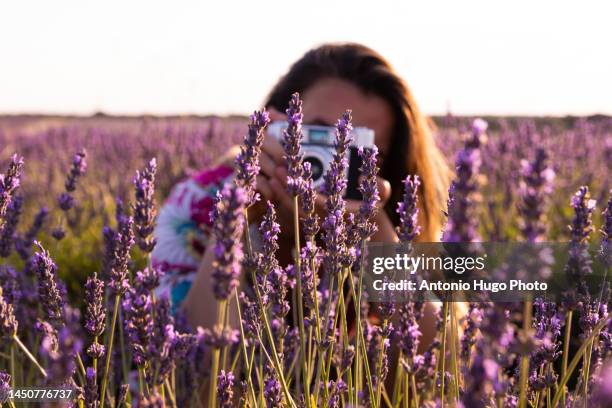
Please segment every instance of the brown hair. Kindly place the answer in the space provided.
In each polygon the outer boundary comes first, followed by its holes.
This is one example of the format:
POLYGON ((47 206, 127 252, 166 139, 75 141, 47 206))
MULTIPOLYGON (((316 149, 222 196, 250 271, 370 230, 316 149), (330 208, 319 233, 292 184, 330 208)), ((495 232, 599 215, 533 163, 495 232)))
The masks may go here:
POLYGON ((289 70, 273 88, 267 98, 265 105, 284 112, 292 93, 298 92, 302 93, 319 80, 325 78, 336 78, 346 80, 354 84, 367 94, 373 94, 383 98, 392 108, 395 120, 389 152, 379 174, 390 182, 392 189, 392 196, 384 208, 394 225, 398 225, 399 218, 396 212, 396 203, 402 199, 403 189, 402 181, 408 175, 416 174, 422 179, 420 198, 422 232, 419 240, 423 242, 439 240, 451 171, 436 144, 427 119, 420 112, 416 102, 405 82, 397 75, 389 63, 375 51, 360 44, 344 43, 341 44, 325 44, 309 51, 291 66, 289 70))

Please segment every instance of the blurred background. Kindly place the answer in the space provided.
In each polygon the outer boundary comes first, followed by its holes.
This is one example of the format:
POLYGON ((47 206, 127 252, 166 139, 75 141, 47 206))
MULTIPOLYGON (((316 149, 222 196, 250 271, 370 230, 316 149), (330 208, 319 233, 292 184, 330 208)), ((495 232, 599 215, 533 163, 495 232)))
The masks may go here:
POLYGON ((606 1, 474 1, 357 1, 312 0, 303 2, 185 1, 20 1, 0 4, 0 163, 3 173, 13 152, 25 157, 21 207, 10 209, 15 224, 14 239, 26 236, 36 214, 46 207, 49 212, 43 223, 43 241, 51 247, 61 273, 81 276, 99 268, 103 249, 102 226, 114 225, 115 199, 133 200, 132 175, 154 157, 158 159, 157 196, 159 205, 177 181, 204 167, 245 134, 246 115, 259 107, 271 86, 308 49, 328 41, 358 41, 381 52, 407 81, 423 111, 433 117, 439 142, 451 163, 472 116, 483 116, 489 121, 490 133, 484 159, 488 182, 483 191, 482 227, 485 240, 510 240, 516 236, 516 187, 522 160, 532 160, 535 145, 547 149, 558 178, 550 209, 550 239, 565 239, 570 195, 582 184, 588 184, 601 209, 607 198, 612 148, 612 58, 610 51, 612 5, 606 1), (66 214, 59 211, 57 197, 61 193, 75 153, 86 148, 88 168, 74 195, 78 204, 66 214), (60 226, 67 234, 62 240, 54 240, 49 233, 60 226))

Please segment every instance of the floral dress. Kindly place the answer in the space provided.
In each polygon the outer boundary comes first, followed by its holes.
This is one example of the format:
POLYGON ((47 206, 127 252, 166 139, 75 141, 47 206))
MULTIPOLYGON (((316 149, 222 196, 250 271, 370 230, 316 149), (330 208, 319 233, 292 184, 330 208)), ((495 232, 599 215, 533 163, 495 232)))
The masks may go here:
POLYGON ((165 272, 156 291, 158 295, 166 295, 170 300, 175 311, 186 297, 191 286, 208 243, 209 234, 212 223, 210 216, 216 194, 222 187, 224 183, 232 179, 233 168, 223 165, 215 168, 203 171, 177 184, 172 190, 168 198, 160 210, 154 235, 157 241, 152 254, 152 260, 153 266, 160 267, 165 272))

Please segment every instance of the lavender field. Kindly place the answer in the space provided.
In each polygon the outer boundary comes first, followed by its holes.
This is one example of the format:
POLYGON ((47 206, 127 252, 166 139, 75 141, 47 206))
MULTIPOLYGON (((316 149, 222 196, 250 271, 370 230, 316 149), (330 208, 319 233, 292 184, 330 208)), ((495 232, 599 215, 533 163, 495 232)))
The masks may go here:
MULTIPOLYGON (((500 407, 605 406, 612 403, 612 341, 606 286, 599 300, 578 296, 575 304, 564 306, 542 301, 517 308, 470 303, 466 315, 458 319, 456 305, 446 301, 439 312, 437 340, 423 353, 417 353, 423 304, 376 305, 380 322, 357 318, 356 333, 349 336, 346 319, 349 302, 333 285, 352 287, 349 295, 357 305, 366 304, 352 285, 362 246, 368 239, 368 207, 355 219, 361 234, 351 245, 347 237, 341 248, 355 247, 356 255, 334 254, 331 246, 316 248, 314 233, 303 245, 299 278, 274 263, 278 236, 275 210, 270 206, 260 227, 267 240, 260 255, 240 243, 250 198, 247 173, 236 188, 225 187, 214 211, 217 263, 218 325, 211 328, 188 328, 180 318, 172 316, 166 299, 156 299, 152 292, 160 278, 150 263, 150 235, 155 213, 176 182, 210 165, 233 144, 254 144, 266 125, 245 117, 116 118, 101 115, 87 118, 17 116, 0 118, 0 168, 4 203, 0 241, 0 401, 9 384, 76 386, 75 406, 160 406, 375 407, 500 407), (239 294, 236 289, 242 254, 253 270, 254 294, 239 294), (229 327, 226 316, 229 304, 239 303, 243 314, 239 327, 229 327), (325 289, 317 280, 317 268, 338 269, 325 289), (296 327, 286 325, 287 314, 300 307, 296 327), (580 341, 568 346, 577 326, 580 341), (295 290, 302 301, 288 298, 289 289, 295 290), (117 201, 125 203, 118 217, 117 201)), ((472 118, 434 117, 438 143, 457 170, 457 181, 448 211, 449 223, 441 239, 456 241, 560 241, 597 246, 608 252, 611 217, 612 118, 486 118, 488 128, 472 118), (459 224, 466 216, 474 230, 459 224)), ((401 235, 408 242, 418 235, 417 177, 405 182, 401 235)), ((365 180, 361 186, 365 201, 375 201, 376 158, 363 152, 365 180)), ((350 230, 341 217, 325 217, 319 224, 324 241, 338 231, 350 230)), ((589 264, 580 251, 568 269, 580 277, 589 264)), ((351 120, 346 115, 338 123, 338 157, 351 120)), ((329 214, 345 213, 341 198, 328 202, 329 214)), ((326 180, 328 196, 340 195, 332 175, 326 180)), ((243 152, 242 163, 258 159, 243 152)), ((302 173, 308 190, 307 171, 302 173)))

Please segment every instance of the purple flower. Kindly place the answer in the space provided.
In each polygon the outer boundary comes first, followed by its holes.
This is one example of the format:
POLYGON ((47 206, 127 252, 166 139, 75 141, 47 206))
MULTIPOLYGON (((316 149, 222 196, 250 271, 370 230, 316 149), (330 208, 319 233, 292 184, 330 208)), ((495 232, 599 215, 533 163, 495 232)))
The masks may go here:
POLYGON ((217 300, 227 299, 238 284, 243 254, 242 249, 242 238, 244 222, 244 212, 247 196, 242 188, 226 184, 222 191, 218 193, 216 205, 212 217, 214 221, 213 230, 214 242, 213 279, 213 290, 217 300))
POLYGON ((604 210, 602 215, 604 220, 603 225, 601 230, 602 238, 601 242, 600 255, 602 259, 605 266, 610 267, 612 264, 612 199, 612 190, 609 191, 610 197, 608 201, 607 206, 604 210))
POLYGON ((400 222, 400 226, 396 229, 399 238, 401 242, 410 242, 421 233, 421 228, 418 224, 418 216, 419 212, 418 203, 418 189, 421 183, 419 178, 417 175, 413 176, 408 175, 404 181, 404 193, 402 202, 398 203, 397 213, 399 214, 400 222))
POLYGON ((88 408, 96 408, 99 406, 96 373, 92 367, 88 367, 86 371, 86 378, 84 390, 85 406, 88 408))
POLYGON ((488 401, 498 385, 499 366, 494 360, 483 355, 481 351, 477 351, 474 355, 474 359, 470 368, 468 377, 466 375, 466 387, 464 395, 462 397, 462 403, 467 407, 485 407, 489 406, 488 401))
POLYGON ((300 271, 302 275, 303 297, 304 306, 312 311, 315 306, 315 296, 318 296, 317 288, 319 279, 317 273, 321 262, 321 258, 319 253, 319 249, 313 241, 307 241, 301 250, 301 266, 300 271))
POLYGON ((150 340, 153 335, 152 304, 150 293, 132 288, 125 292, 125 297, 122 304, 123 308, 125 328, 132 352, 132 358, 135 364, 139 366, 144 365, 147 359, 147 352, 150 340))
POLYGON ((160 278, 162 274, 161 270, 156 267, 149 267, 151 268, 146 268, 141 271, 136 272, 135 282, 136 286, 141 287, 142 291, 146 291, 150 292, 155 290, 158 287, 160 278))
POLYGON ((103 304, 104 296, 104 282, 97 278, 97 273, 94 272, 93 276, 88 278, 85 287, 86 312, 85 317, 85 328, 92 337, 98 337, 102 335, 105 327, 105 319, 106 311, 103 304))
POLYGON ((416 357, 421 334, 418 322, 422 314, 422 303, 416 302, 405 302, 399 309, 399 315, 398 326, 395 335, 398 341, 398 345, 405 358, 410 362, 416 357))
POLYGON ((0 223, 1 223, 5 215, 10 202, 11 202, 13 194, 20 184, 20 179, 23 169, 24 162, 22 157, 17 156, 15 153, 11 158, 11 160, 7 172, 3 175, 0 174, 0 223))
POLYGON ((288 173, 287 180, 287 190, 292 196, 299 195, 302 190, 302 185, 303 181, 302 176, 303 171, 302 166, 303 155, 300 155, 301 140, 303 136, 302 131, 302 121, 303 117, 302 108, 302 102, 299 97, 299 93, 294 93, 291 97, 288 108, 286 111, 287 116, 288 126, 283 132, 282 144, 285 152, 284 158, 287 163, 287 169, 288 173))
POLYGON ((519 194, 521 201, 519 204, 519 212, 522 220, 521 231, 524 238, 529 242, 540 242, 544 240, 546 231, 545 204, 548 196, 552 190, 552 184, 555 177, 555 173, 547 164, 548 156, 543 148, 537 148, 533 162, 529 162, 526 160, 521 161, 522 171, 521 173, 522 177, 519 187, 519 194))
POLYGON ((152 252, 155 245, 155 238, 150 237, 153 232, 155 225, 156 210, 154 202, 155 184, 155 177, 157 170, 156 158, 152 158, 143 171, 137 171, 133 181, 135 188, 135 204, 133 205, 135 226, 138 246, 145 252, 152 252))
POLYGON ((11 384, 11 376, 7 373, 3 371, 0 371, 0 404, 4 404, 7 400, 9 395, 9 393, 12 387, 11 384))
POLYGON ((324 177, 324 192, 327 196, 326 205, 327 214, 322 225, 324 242, 326 250, 323 263, 326 273, 333 277, 339 274, 344 263, 347 259, 348 250, 346 246, 345 203, 343 195, 347 182, 345 175, 348 165, 346 154, 351 141, 351 111, 347 110, 337 124, 336 131, 335 153, 328 170, 324 177))
POLYGON ((138 408, 162 408, 165 406, 164 401, 161 395, 156 391, 152 391, 147 397, 142 394, 139 398, 138 404, 138 408))
POLYGON ((477 118, 473 124, 472 134, 466 141, 463 149, 457 154, 456 163, 456 179, 452 184, 449 194, 448 218, 443 237, 443 242, 478 242, 480 238, 478 234, 478 218, 475 213, 477 204, 480 200, 479 190, 479 174, 481 163, 480 147, 484 139, 484 133, 487 123, 477 118))
POLYGON ((262 237, 262 247, 257 264, 258 273, 265 275, 279 267, 277 262, 276 253, 279 247, 278 242, 278 236, 280 232, 280 225, 275 221, 277 220, 274 205, 268 200, 266 212, 259 227, 259 231, 262 237))
POLYGON ((348 389, 347 384, 341 379, 334 381, 329 381, 327 385, 329 395, 328 408, 339 408, 342 394, 349 390, 348 389))
POLYGON ((319 218, 315 211, 315 207, 316 193, 313 185, 311 164, 305 161, 302 165, 302 188, 300 194, 300 198, 302 214, 302 231, 307 242, 313 240, 318 232, 319 228, 319 218))
POLYGON ((11 254, 13 245, 16 241, 16 228, 19 222, 19 218, 22 212, 23 198, 20 196, 15 196, 12 200, 8 207, 5 218, 5 221, 1 228, 0 235, 0 256, 6 258, 11 254))
POLYGON ((471 358, 471 351, 472 347, 476 342, 476 335, 483 318, 483 312, 477 303, 471 302, 469 305, 469 310, 467 318, 467 323, 461 339, 461 348, 460 355, 466 366, 468 365, 471 358))
POLYGON ((214 348, 218 348, 229 347, 235 345, 240 341, 239 332, 238 330, 235 330, 229 327, 222 328, 216 325, 212 330, 210 329, 204 329, 203 335, 203 339, 206 345, 214 348))
POLYGON ((110 262, 110 281, 109 286, 112 294, 121 295, 127 290, 128 282, 128 265, 130 257, 130 250, 134 243, 133 225, 133 221, 132 217, 122 216, 119 221, 118 230, 114 235, 115 241, 113 247, 113 253, 110 262))
POLYGON ((283 398, 281 387, 279 380, 275 377, 275 373, 273 369, 267 365, 265 371, 267 375, 264 381, 264 397, 266 401, 268 408, 273 408, 282 406, 283 398))
POLYGON ((233 408, 233 398, 234 376, 232 372, 226 372, 222 369, 219 375, 218 374, 217 396, 219 407, 224 408, 233 408))
POLYGON ((248 127, 248 132, 241 147, 241 151, 236 158, 237 173, 235 178, 237 186, 243 189, 246 195, 246 205, 249 206, 255 203, 258 199, 258 195, 256 192, 256 178, 260 171, 259 162, 259 157, 264 137, 265 128, 270 121, 268 113, 263 109, 262 111, 256 111, 251 115, 248 127))
POLYGON ((23 237, 22 237, 15 242, 15 246, 16 250, 24 261, 30 257, 30 253, 32 245, 43 225, 48 215, 48 210, 46 207, 42 207, 37 214, 34 219, 30 227, 23 237))
POLYGON ((378 230, 377 225, 374 219, 377 213, 377 204, 380 199, 378 188, 377 177, 379 171, 377 161, 378 150, 376 146, 369 148, 360 148, 358 153, 362 160, 362 165, 360 169, 362 176, 359 186, 359 190, 362 195, 362 201, 357 216, 356 225, 359 231, 360 239, 365 240, 372 236, 378 230))
POLYGON ((3 295, 6 302, 13 304, 16 304, 22 297, 23 293, 20 287, 20 283, 19 278, 22 276, 18 276, 17 272, 12 266, 8 265, 0 265, 0 287, 3 291, 3 295))
POLYGON ((13 306, 4 299, 3 294, 2 287, 0 287, 0 338, 12 338, 17 332, 18 327, 18 323, 15 317, 14 313, 13 306))
POLYGON ((40 243, 36 242, 35 243, 39 250, 34 256, 34 267, 38 282, 38 292, 39 300, 43 306, 43 310, 46 312, 48 320, 58 327, 64 324, 64 308, 65 302, 58 282, 57 271, 57 267, 51 258, 49 254, 40 243))
POLYGON ((590 234, 593 231, 592 214, 595 208, 596 201, 590 198, 589 188, 586 186, 581 186, 571 199, 571 205, 574 211, 574 217, 570 226, 571 236, 571 241, 574 243, 583 243, 587 241, 590 234))
POLYGON ((73 160, 71 168, 66 180, 65 184, 65 188, 67 192, 72 192, 76 190, 76 183, 79 177, 83 176, 87 169, 87 164, 86 160, 87 154, 84 148, 73 156, 73 160))

